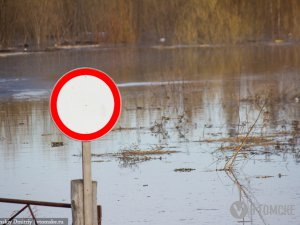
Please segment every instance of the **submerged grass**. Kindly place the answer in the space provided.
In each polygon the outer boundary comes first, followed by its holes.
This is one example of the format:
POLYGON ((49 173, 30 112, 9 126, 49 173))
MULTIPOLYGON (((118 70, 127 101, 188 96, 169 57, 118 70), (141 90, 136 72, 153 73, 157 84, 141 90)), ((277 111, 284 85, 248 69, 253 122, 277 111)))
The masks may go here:
POLYGON ((138 156, 153 155, 162 155, 174 153, 176 153, 179 151, 169 150, 125 150, 127 151, 123 151, 119 154, 122 155, 124 157, 138 156))
MULTIPOLYGON (((100 154, 92 153, 91 157, 99 157, 103 158, 107 157, 111 158, 115 158, 120 161, 121 166, 126 167, 130 167, 134 166, 138 163, 156 159, 159 160, 163 160, 162 156, 165 155, 169 155, 174 153, 178 153, 180 151, 170 150, 163 150, 163 147, 159 146, 156 146, 149 150, 143 150, 139 149, 137 145, 133 145, 129 147, 132 149, 126 149, 116 153, 104 153, 100 154)), ((109 160, 93 160, 93 162, 109 162, 109 160)), ((81 154, 77 155, 72 155, 75 156, 81 157, 81 154)))
MULTIPOLYGON (((207 143, 214 142, 227 142, 236 143, 240 143, 242 139, 243 139, 247 136, 239 136, 237 137, 228 137, 216 139, 206 139, 202 141, 205 142, 209 142, 207 143)), ((245 143, 257 143, 270 142, 270 136, 248 136, 246 140, 245 139, 245 143)))
POLYGON ((269 135, 259 136, 248 136, 246 139, 246 136, 230 137, 221 138, 217 139, 206 139, 201 142, 212 143, 221 143, 221 146, 217 149, 223 151, 227 150, 234 151, 235 151, 239 148, 242 143, 242 139, 244 141, 243 145, 240 150, 253 152, 255 148, 260 147, 273 146, 275 150, 280 150, 282 146, 288 145, 292 144, 290 143, 293 139, 295 133, 291 132, 283 131, 285 132, 280 132, 269 135))
POLYGON ((125 150, 117 154, 116 156, 120 162, 121 166, 126 167, 130 167, 134 166, 138 163, 156 159, 160 160, 164 159, 162 157, 162 155, 169 155, 173 153, 177 153, 179 151, 169 150, 155 149, 149 150, 145 150, 135 149, 133 150, 125 150))

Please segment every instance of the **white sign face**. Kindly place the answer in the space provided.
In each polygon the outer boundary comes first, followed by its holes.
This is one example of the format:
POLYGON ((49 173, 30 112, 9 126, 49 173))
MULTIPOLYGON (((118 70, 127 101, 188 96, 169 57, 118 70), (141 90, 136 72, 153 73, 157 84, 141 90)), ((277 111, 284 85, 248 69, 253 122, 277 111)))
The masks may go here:
POLYGON ((90 141, 101 137, 109 132, 117 122, 121 112, 121 97, 117 86, 109 76, 103 72, 92 68, 78 68, 67 73, 58 80, 52 91, 50 98, 50 111, 53 121, 64 134, 76 140, 85 141, 90 141))
POLYGON ((87 134, 96 132, 103 128, 109 121, 113 115, 114 107, 114 99, 113 94, 109 87, 105 82, 94 76, 88 75, 81 75, 83 76, 78 76, 71 79, 62 87, 58 95, 57 102, 57 112, 63 124, 76 133, 87 134))

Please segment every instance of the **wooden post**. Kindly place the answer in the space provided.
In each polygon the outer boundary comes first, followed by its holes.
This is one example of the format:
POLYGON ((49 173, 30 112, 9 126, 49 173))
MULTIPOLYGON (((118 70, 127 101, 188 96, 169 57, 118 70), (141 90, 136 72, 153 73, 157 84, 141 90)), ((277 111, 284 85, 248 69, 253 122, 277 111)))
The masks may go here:
POLYGON ((84 219, 83 200, 83 181, 81 180, 72 180, 71 183, 71 199, 72 217, 72 224, 75 225, 84 225, 84 219))
POLYGON ((86 141, 82 142, 82 161, 83 181, 83 192, 84 220, 84 225, 92 225, 93 223, 93 203, 92 186, 91 165, 91 142, 87 142, 86 141))
MULTIPOLYGON (((84 222, 84 196, 83 191, 84 187, 82 178, 79 180, 72 180, 71 183, 71 197, 72 217, 72 224, 75 225, 85 225, 84 222)), ((97 225, 101 224, 101 222, 98 218, 99 210, 96 210, 101 206, 97 207, 97 182, 93 180, 92 185, 93 192, 92 194, 93 198, 92 203, 93 201, 93 211, 92 209, 93 215, 93 221, 92 225, 97 225)), ((100 219, 101 217, 101 213, 100 215, 100 219)))

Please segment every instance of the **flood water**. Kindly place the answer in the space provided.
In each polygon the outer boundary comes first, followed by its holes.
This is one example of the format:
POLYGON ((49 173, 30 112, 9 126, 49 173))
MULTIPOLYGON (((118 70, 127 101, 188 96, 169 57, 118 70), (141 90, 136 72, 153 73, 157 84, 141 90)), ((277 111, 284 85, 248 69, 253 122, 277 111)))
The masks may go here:
MULTIPOLYGON (((81 178, 81 143, 67 138, 56 128, 49 115, 48 100, 51 89, 61 75, 76 67, 93 67, 108 73, 119 86, 123 102, 120 120, 114 129, 103 138, 92 143, 93 160, 92 167, 93 180, 98 181, 98 203, 103 207, 103 225, 136 224, 176 225, 187 224, 300 224, 300 123, 300 46, 285 45, 281 46, 258 45, 245 47, 185 48, 173 48, 169 49, 142 47, 96 48, 69 50, 0 57, 0 197, 70 203, 70 180, 81 178), (269 139, 267 143, 250 143, 238 156, 232 172, 220 171, 234 152, 227 147, 235 144, 220 139, 248 135, 252 137, 269 139), (116 153, 131 149, 138 150, 172 150, 178 153, 153 156, 139 160, 126 160, 108 153, 116 153), (243 219, 235 218, 230 211, 231 205, 240 199, 254 210, 243 219), (268 209, 276 206, 288 206, 293 208, 291 213, 271 213, 268 209), (195 170, 182 172, 174 170, 188 167, 195 170), (53 142, 63 142, 63 146, 51 147, 53 142)), ((68 217, 71 221, 71 211, 67 209, 56 209, 44 207, 33 207, 37 217, 68 217)), ((7 217, 23 206, 0 203, 0 218, 7 217)), ((20 217, 26 217, 30 215, 26 210, 20 217)))

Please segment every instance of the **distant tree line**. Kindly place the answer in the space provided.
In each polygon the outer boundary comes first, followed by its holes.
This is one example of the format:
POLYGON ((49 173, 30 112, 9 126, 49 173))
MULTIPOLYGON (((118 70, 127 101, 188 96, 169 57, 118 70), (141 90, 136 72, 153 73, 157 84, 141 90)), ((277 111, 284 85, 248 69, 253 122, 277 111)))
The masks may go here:
POLYGON ((0 44, 2 48, 27 43, 37 46, 50 46, 56 44, 97 43, 156 43, 160 40, 170 44, 235 43, 280 39, 298 40, 300 36, 300 0, 295 0, 0 0, 0 44))

